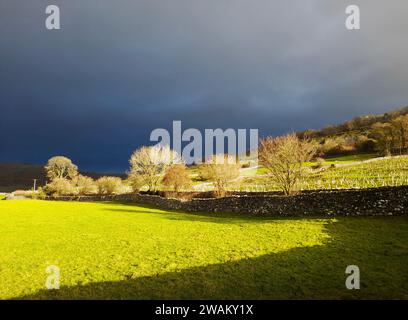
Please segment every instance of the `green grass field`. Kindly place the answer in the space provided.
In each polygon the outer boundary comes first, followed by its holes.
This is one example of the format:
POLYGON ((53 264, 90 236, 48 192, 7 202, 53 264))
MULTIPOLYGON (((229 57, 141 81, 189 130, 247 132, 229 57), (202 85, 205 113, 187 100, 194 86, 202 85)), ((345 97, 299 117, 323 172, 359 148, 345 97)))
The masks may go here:
MULTIPOLYGON (((349 164, 353 163, 367 160, 372 159, 378 157, 378 154, 368 153, 367 154, 363 154, 349 155, 334 157, 329 157, 324 159, 324 165, 341 164, 349 164)), ((268 172, 267 168, 260 167, 259 168, 255 168, 249 172, 253 174, 267 174, 268 172)), ((317 165, 317 161, 312 161, 314 162, 310 162, 304 163, 305 167, 312 167, 317 165)))
POLYGON ((374 158, 378 157, 378 155, 377 154, 369 153, 365 153, 361 154, 349 155, 334 157, 329 157, 324 159, 327 164, 333 164, 350 163, 368 160, 374 158))
POLYGON ((28 201, 0 201, 0 298, 40 299, 44 298, 77 299, 81 298, 112 299, 144 298, 183 299, 221 299, 318 298, 339 299, 382 298, 408 298, 408 217, 324 218, 278 218, 252 217, 224 214, 189 214, 178 212, 168 212, 152 208, 120 203, 95 203, 28 201), (353 264, 359 266, 361 271, 361 290, 350 291, 345 288, 345 267, 353 264), (45 290, 46 269, 50 264, 60 267, 61 290, 45 290))

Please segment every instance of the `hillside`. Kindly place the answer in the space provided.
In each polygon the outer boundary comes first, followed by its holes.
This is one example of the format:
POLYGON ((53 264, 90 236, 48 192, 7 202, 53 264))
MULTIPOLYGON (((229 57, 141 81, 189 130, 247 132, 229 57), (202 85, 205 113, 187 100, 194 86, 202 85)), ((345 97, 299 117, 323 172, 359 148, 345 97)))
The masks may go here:
MULTIPOLYGON (((44 167, 39 165, 25 164, 11 164, 0 164, 0 192, 10 192, 19 189, 29 189, 33 187, 33 180, 37 178, 37 186, 45 185, 46 181, 46 175, 45 177, 44 167)), ((91 177, 96 179, 106 174, 82 172, 83 174, 91 177)), ((118 176, 123 178, 126 175, 122 174, 107 174, 113 176, 118 176)))
POLYGON ((357 153, 368 153, 377 152, 381 155, 404 154, 408 151, 408 106, 401 108, 395 109, 385 113, 376 115, 366 115, 357 117, 340 124, 327 126, 319 130, 310 129, 297 133, 299 137, 303 138, 305 137, 315 139, 321 144, 321 154, 326 156, 335 155, 341 155, 357 153))
POLYGON ((372 115, 366 115, 360 116, 344 122, 340 124, 333 125, 329 125, 320 130, 310 129, 297 133, 302 136, 307 135, 314 138, 324 138, 331 137, 336 135, 359 134, 364 134, 368 135, 370 133, 372 126, 376 123, 390 123, 397 118, 408 114, 408 106, 404 107, 398 108, 382 114, 372 115))

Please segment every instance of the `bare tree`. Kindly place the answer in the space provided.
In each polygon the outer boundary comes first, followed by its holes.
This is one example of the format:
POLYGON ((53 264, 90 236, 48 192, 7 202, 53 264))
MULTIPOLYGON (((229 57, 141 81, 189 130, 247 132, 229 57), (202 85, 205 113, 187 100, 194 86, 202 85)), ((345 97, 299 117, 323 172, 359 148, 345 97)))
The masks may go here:
POLYGON ((275 184, 287 195, 291 195, 302 176, 302 168, 305 162, 310 161, 315 155, 317 151, 317 143, 307 140, 300 140, 294 133, 279 137, 272 137, 270 136, 260 141, 259 156, 260 164, 266 168, 275 184))
POLYGON ((204 163, 201 168, 202 172, 202 176, 206 179, 211 181, 214 183, 215 191, 216 196, 221 197, 225 196, 226 192, 226 188, 229 182, 239 177, 240 171, 240 165, 234 156, 225 154, 221 154, 213 156, 204 163))
POLYGON ((167 169, 162 181, 163 185, 171 188, 176 192, 178 192, 183 189, 187 189, 192 187, 192 181, 187 171, 186 165, 182 164, 176 164, 171 166, 167 169))
POLYGON ((182 160, 176 151, 171 150, 169 146, 156 145, 151 147, 142 147, 134 152, 131 157, 130 162, 131 168, 128 174, 130 182, 131 180, 137 181, 147 186, 149 191, 156 191, 159 184, 167 168, 173 164, 177 164, 182 163, 182 160))
POLYGON ((72 162, 69 158, 62 156, 56 156, 49 159, 45 169, 47 176, 50 180, 54 180, 56 178, 65 179, 70 178, 74 178, 78 173, 78 167, 72 163, 72 162))

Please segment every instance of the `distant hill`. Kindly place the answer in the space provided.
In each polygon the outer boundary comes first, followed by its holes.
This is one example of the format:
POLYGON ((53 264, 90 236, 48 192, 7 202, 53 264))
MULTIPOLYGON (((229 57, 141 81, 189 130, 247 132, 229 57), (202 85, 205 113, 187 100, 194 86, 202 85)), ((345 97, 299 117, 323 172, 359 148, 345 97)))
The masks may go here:
POLYGON ((314 139, 320 142, 322 155, 344 155, 349 154, 378 152, 383 155, 388 153, 397 154, 401 154, 407 152, 407 130, 405 129, 408 118, 408 106, 389 111, 383 114, 359 116, 340 124, 327 126, 319 130, 310 129, 296 133, 301 138, 305 137, 314 139), (389 145, 386 153, 384 145, 389 145), (401 121, 406 123, 401 124, 401 121))
MULTIPOLYGON (((15 190, 22 189, 26 190, 33 187, 33 180, 37 178, 37 186, 41 186, 45 185, 46 181, 46 176, 44 171, 44 167, 39 165, 25 164, 11 164, 8 163, 4 164, 0 164, 0 192, 10 192, 15 190)), ((123 174, 106 174, 92 173, 82 172, 82 174, 89 176, 95 179, 105 175, 116 176, 123 178, 126 176, 123 174)))
POLYGON ((344 122, 340 124, 333 125, 329 125, 321 129, 317 130, 313 129, 309 129, 298 133, 299 136, 303 136, 306 135, 312 138, 326 138, 341 135, 350 135, 361 134, 368 135, 371 131, 372 126, 376 123, 389 123, 393 120, 401 116, 408 114, 408 106, 404 107, 398 108, 382 114, 368 115, 359 116, 352 119, 344 122))

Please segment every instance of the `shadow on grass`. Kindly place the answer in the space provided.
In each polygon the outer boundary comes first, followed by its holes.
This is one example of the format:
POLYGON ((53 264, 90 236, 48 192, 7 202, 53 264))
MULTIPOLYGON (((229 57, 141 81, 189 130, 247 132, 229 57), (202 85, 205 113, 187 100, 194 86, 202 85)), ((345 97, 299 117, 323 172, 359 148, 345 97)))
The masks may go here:
POLYGON ((110 202, 110 204, 117 205, 123 205, 124 207, 113 208, 113 207, 101 209, 102 210, 121 213, 132 213, 136 214, 140 213, 147 214, 159 214, 161 217, 169 220, 183 221, 195 221, 227 224, 234 223, 262 223, 276 221, 304 219, 311 220, 315 219, 319 220, 326 219, 329 217, 315 216, 309 216, 300 218, 295 216, 269 216, 241 214, 237 213, 220 212, 207 213, 209 212, 188 212, 180 210, 167 210, 159 209, 152 205, 143 205, 126 202, 110 202))
POLYGON ((60 290, 43 290, 31 295, 17 297, 16 299, 364 299, 392 299, 397 298, 408 299, 408 257, 407 232, 408 220, 402 217, 392 219, 375 219, 343 218, 325 226, 331 240, 324 245, 291 249, 284 252, 269 254, 254 258, 228 262, 221 264, 198 267, 146 277, 132 278, 132 274, 125 276, 123 280, 114 282, 100 282, 61 288, 60 290), (345 285, 346 276, 345 269, 350 264, 359 265, 361 273, 361 290, 346 290, 345 285), (399 224, 404 226, 395 229, 392 224, 399 224))

